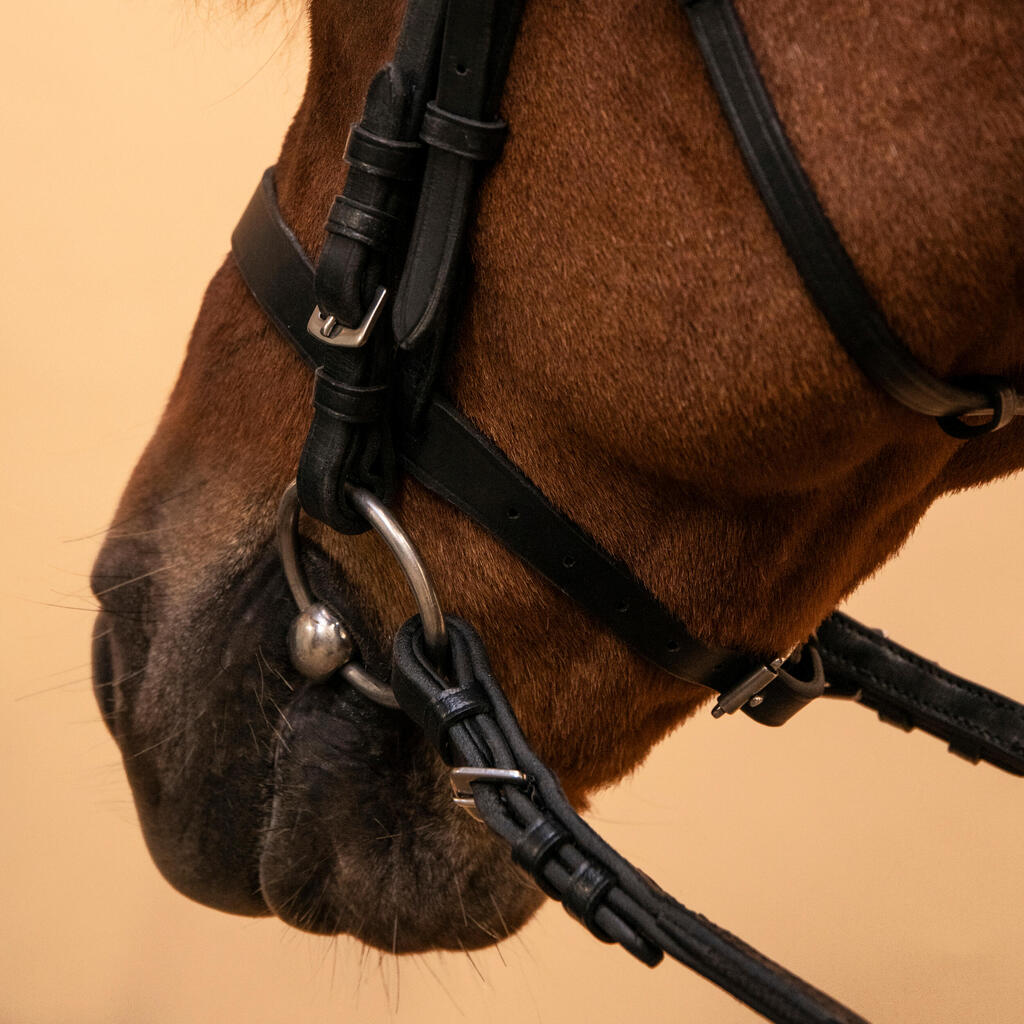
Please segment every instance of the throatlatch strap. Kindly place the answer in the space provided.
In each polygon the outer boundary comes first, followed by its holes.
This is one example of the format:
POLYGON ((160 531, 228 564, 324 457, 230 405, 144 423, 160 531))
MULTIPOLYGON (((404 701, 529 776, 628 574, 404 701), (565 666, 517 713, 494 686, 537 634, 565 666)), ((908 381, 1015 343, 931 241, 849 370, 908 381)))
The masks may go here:
POLYGON ((869 379, 899 402, 917 412, 936 417, 945 431, 964 440, 1002 427, 1024 412, 1024 400, 1001 378, 981 377, 960 386, 940 380, 917 360, 892 329, 865 284, 822 207, 794 151, 761 76, 742 25, 731 0, 680 0, 688 17, 722 107, 751 176, 779 234, 808 291, 841 345, 869 379), (965 423, 958 417, 972 413, 987 413, 985 423, 965 423))
POLYGON ((675 901, 609 846, 574 812, 554 775, 530 748, 489 666, 483 643, 470 625, 454 617, 446 617, 451 651, 449 677, 441 678, 430 663, 418 618, 407 621, 395 638, 392 685, 401 706, 430 735, 445 731, 443 754, 452 765, 519 771, 526 779, 510 782, 483 780, 471 783, 476 806, 484 821, 510 844, 515 860, 536 879, 541 888, 602 941, 618 943, 643 962, 654 967, 665 953, 695 970, 767 1018, 782 1024, 864 1024, 863 1019, 711 922, 675 901), (473 709, 456 721, 430 722, 435 709, 456 705, 473 709))

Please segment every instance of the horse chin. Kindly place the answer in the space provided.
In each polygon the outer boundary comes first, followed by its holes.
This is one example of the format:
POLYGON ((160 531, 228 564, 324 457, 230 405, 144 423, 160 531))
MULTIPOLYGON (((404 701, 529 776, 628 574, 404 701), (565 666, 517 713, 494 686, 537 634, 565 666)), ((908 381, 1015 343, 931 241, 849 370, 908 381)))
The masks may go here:
MULTIPOLYGON (((103 716, 120 747, 149 851, 167 881, 191 899, 224 911, 254 916, 273 913, 294 927, 320 934, 348 933, 373 946, 395 952, 479 947, 500 940, 527 920, 542 899, 491 834, 452 803, 444 766, 403 714, 377 706, 336 679, 315 685, 301 679, 290 665, 284 640, 294 609, 276 554, 265 550, 228 586, 196 585, 189 600, 173 607, 133 550, 103 553, 96 572, 98 593, 106 589, 94 639, 94 686, 103 716), (141 581, 114 591, 98 584, 113 578, 141 581)), ((314 587, 346 609, 338 588, 325 585, 332 572, 325 556, 313 551, 309 568, 314 587)), ((365 630, 355 627, 361 648, 370 648, 365 630)))

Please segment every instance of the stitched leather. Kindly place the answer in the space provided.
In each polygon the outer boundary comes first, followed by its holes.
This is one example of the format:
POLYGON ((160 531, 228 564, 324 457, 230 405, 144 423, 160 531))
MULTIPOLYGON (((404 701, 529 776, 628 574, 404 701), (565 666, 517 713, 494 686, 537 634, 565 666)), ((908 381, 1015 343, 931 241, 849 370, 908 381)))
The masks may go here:
POLYGON ((557 823, 544 818, 538 818, 527 826, 511 845, 512 860, 531 875, 549 898, 558 899, 558 892, 546 882, 544 872, 545 863, 556 853, 558 848, 570 838, 567 830, 557 823))
POLYGON ((264 172, 256 190, 231 236, 232 255, 242 278, 266 315, 282 335, 287 338, 309 367, 315 369, 323 364, 327 347, 307 332, 309 317, 317 303, 314 285, 314 269, 299 241, 281 215, 277 202, 273 167, 264 172))
POLYGON ((388 390, 387 386, 377 386, 365 388, 354 387, 335 380, 326 373, 323 368, 318 368, 315 374, 315 381, 313 402, 317 410, 350 423, 371 423, 381 419, 386 413, 388 390))
MULTIPOLYGON (((472 785, 477 809, 489 826, 518 850, 544 846, 546 855, 533 862, 537 883, 601 940, 617 942, 651 967, 666 953, 694 969, 773 1021, 789 1024, 863 1024, 863 1019, 706 919, 676 902, 608 845, 575 813, 554 776, 528 745, 489 665, 482 641, 469 625, 453 616, 446 619, 451 645, 450 668, 446 680, 437 676, 427 656, 419 619, 408 620, 395 637, 392 684, 401 706, 431 707, 431 695, 464 688, 485 693, 491 707, 452 726, 448 736, 455 763, 479 767, 513 768, 526 774, 530 786, 482 781, 472 785)), ((518 859, 525 866, 531 863, 528 857, 518 859)))
MULTIPOLYGON (((757 665, 757 659, 746 653, 710 649, 691 636, 633 575, 549 503, 540 491, 487 439, 451 406, 435 395, 429 402, 415 432, 405 427, 399 441, 402 464, 419 482, 464 511, 647 658, 676 675, 720 689, 757 665)), ((295 236, 284 223, 276 203, 272 170, 267 171, 232 237, 233 253, 242 276, 274 323, 311 367, 321 367, 331 348, 308 333, 306 303, 313 300, 312 267, 295 236)))
MULTIPOLYGON (((377 74, 346 151, 351 173, 328 218, 328 237, 315 272, 280 216, 269 171, 232 238, 239 270, 267 312, 316 372, 313 422, 298 471, 300 498, 308 512, 337 529, 355 533, 362 525, 342 499, 342 483, 352 480, 387 498, 393 480, 388 396, 395 342, 421 350, 399 360, 403 390, 413 398, 401 422, 403 459, 411 474, 469 514, 639 651, 679 675, 723 690, 758 662, 743 652, 713 650, 689 635, 625 568, 555 508, 501 452, 444 402, 430 399, 479 162, 497 157, 505 126, 494 119, 522 5, 516 0, 448 0, 435 104, 426 113, 443 6, 441 0, 409 3, 394 63, 377 74), (391 283, 402 255, 401 239, 418 161, 414 137, 418 129, 429 151, 412 236, 389 331, 379 327, 363 350, 343 351, 311 337, 305 326, 314 304, 353 327, 382 279, 391 283)), ((439 679, 425 655, 422 631, 413 619, 396 636, 393 684, 397 698, 447 761, 471 766, 515 768, 529 777, 529 789, 483 780, 472 787, 478 809, 491 828, 509 842, 516 861, 602 941, 615 941, 651 966, 667 951, 772 1020, 794 1024, 861 1021, 856 1015, 666 895, 599 838, 572 810, 554 777, 530 749, 490 669, 480 638, 461 620, 449 619, 451 679, 439 679)), ((691 0, 686 6, 728 117, 785 244, 838 338, 873 379, 906 405, 944 417, 947 430, 965 429, 948 418, 976 409, 990 410, 990 420, 970 431, 996 430, 1019 411, 1020 400, 1007 383, 986 379, 974 393, 940 382, 917 364, 889 330, 819 205, 783 133, 731 4, 724 0, 691 0)), ((823 659, 813 644, 746 706, 760 720, 777 725, 823 690, 823 660, 832 694, 849 696, 949 740, 958 751, 1022 772, 1024 709, 878 638, 844 616, 833 616, 820 630, 823 659)), ((752 690, 733 689, 734 707, 752 690)))
MULTIPOLYGON (((341 201, 335 201, 325 225, 325 229, 331 236, 342 236, 371 248, 388 252, 393 242, 396 231, 401 222, 395 215, 360 203, 355 200, 342 198, 341 201)), ((321 310, 329 310, 330 306, 324 306, 321 310)))
MULTIPOLYGON (((470 516, 639 653, 673 674, 722 691, 757 664, 758 660, 744 652, 713 650, 698 642, 624 567, 549 503, 545 497, 490 441, 443 399, 432 395, 415 431, 404 425, 397 442, 403 465, 420 483, 470 516)), ((1024 706, 952 675, 837 612, 819 628, 818 639, 830 696, 861 694, 861 702, 946 740, 959 750, 976 752, 978 757, 1019 775, 1024 767, 1024 706)), ((231 239, 239 271, 272 321, 312 368, 321 364, 326 347, 306 331, 309 303, 313 302, 312 267, 277 208, 272 171, 267 171, 231 239)), ((763 704, 743 711, 764 724, 779 725, 823 688, 811 644, 762 692, 763 704)))
POLYGON ((362 172, 403 182, 412 183, 418 180, 422 159, 422 147, 419 143, 386 138, 375 134, 363 125, 358 123, 351 126, 344 156, 346 163, 362 172))
POLYGON ((351 327, 359 323, 378 286, 386 279, 397 276, 416 197, 415 186, 421 174, 422 151, 418 135, 425 105, 434 87, 446 0, 418 0, 407 5, 393 61, 380 70, 370 84, 360 124, 352 126, 346 152, 350 167, 342 194, 333 203, 340 223, 346 223, 345 207, 377 212, 382 217, 393 217, 396 221, 388 251, 370 244, 363 238, 329 233, 317 263, 317 301, 322 311, 336 316, 341 323, 351 327))
POLYGON ((425 411, 418 433, 404 433, 399 442, 401 465, 419 482, 473 519, 640 653, 674 675, 720 690, 760 664, 756 657, 740 652, 712 648, 698 641, 623 565, 600 547, 591 537, 551 505, 545 496, 499 450, 448 403, 436 396, 425 411))
POLYGON ((818 630, 817 637, 828 682, 827 696, 849 697, 877 711, 882 719, 906 729, 917 727, 948 742, 952 751, 973 761, 984 760, 1016 775, 1024 775, 1024 706, 993 691, 951 673, 837 611, 818 630))
MULTIPOLYGON (((723 110, 751 176, 779 234, 808 291, 839 342, 868 378, 899 402, 917 412, 937 417, 947 433, 963 413, 991 411, 990 387, 962 387, 939 379, 917 360, 891 328, 838 237, 794 151, 760 75, 751 48, 731 0, 681 0, 723 110)), ((998 428, 1024 411, 1024 401, 1011 391, 1011 397, 982 424, 957 437, 972 437, 998 428)))

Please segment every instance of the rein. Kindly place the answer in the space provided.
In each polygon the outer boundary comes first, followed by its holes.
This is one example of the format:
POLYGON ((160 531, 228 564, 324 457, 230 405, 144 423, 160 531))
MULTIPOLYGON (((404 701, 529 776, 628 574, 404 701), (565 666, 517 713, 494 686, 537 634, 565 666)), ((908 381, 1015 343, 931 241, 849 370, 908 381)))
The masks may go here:
MULTIPOLYGON (((652 967, 666 953, 704 975, 771 1020, 789 1022, 861 1021, 858 1016, 670 897, 608 845, 575 813, 550 770, 533 754, 490 668, 483 642, 470 625, 440 609, 427 568, 387 505, 403 472, 477 522, 639 654, 669 673, 718 692, 715 718, 740 710, 766 725, 780 725, 817 696, 851 698, 905 729, 919 727, 946 741, 954 752, 1024 776, 1024 706, 945 671, 836 611, 798 651, 754 653, 709 647, 691 634, 625 566, 553 505, 510 459, 436 391, 436 378, 455 319, 467 226, 482 166, 499 158, 507 127, 497 113, 522 7, 521 0, 409 0, 394 59, 372 79, 361 122, 352 127, 345 154, 350 170, 326 222, 327 239, 315 268, 278 210, 272 169, 266 172, 231 239, 236 265, 265 313, 315 373, 313 420, 294 484, 282 498, 278 530, 282 562, 300 612, 288 639, 297 670, 317 681, 337 673, 370 699, 410 715, 450 766, 455 799, 508 843, 514 861, 602 941, 618 943, 652 967), (421 611, 395 635, 391 680, 376 679, 362 664, 338 612, 311 594, 301 563, 298 506, 343 534, 377 529, 406 573, 421 611)), ((784 133, 730 0, 690 0, 683 5, 739 147, 788 252, 837 339, 870 379, 903 405, 936 418, 943 430, 963 440, 999 429, 1024 412, 1024 400, 1000 377, 943 382, 918 362, 890 328, 829 222, 784 133)))

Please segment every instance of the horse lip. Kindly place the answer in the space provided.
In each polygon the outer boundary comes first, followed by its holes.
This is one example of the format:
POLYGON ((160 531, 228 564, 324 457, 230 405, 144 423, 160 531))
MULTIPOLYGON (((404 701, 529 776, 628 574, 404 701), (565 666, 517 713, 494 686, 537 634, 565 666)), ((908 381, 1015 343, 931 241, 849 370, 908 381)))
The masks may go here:
POLYGON ((94 625, 91 644, 92 682, 94 693, 104 721, 111 734, 115 735, 115 676, 113 646, 111 636, 113 626, 109 615, 105 612, 101 612, 97 615, 94 625))
MULTIPOLYGON (((198 606, 160 589, 162 581, 147 582, 154 592, 116 591, 126 604, 104 610, 96 620, 93 647, 95 689, 100 708, 122 750, 142 828, 154 862, 171 885, 194 900, 221 910, 253 917, 273 913, 295 928, 324 933, 348 932, 382 949, 474 948, 522 922, 538 903, 495 851, 493 841, 454 816, 441 764, 408 718, 370 702, 336 676, 319 685, 302 680, 289 661, 285 635, 296 610, 275 551, 268 544, 227 583, 211 573, 198 606), (469 869, 480 882, 479 906, 472 906, 469 922, 447 894, 464 884, 469 869), (144 598, 155 611, 143 624, 130 605, 144 598), (433 894, 423 892, 424 871, 445 880, 433 894), (187 741, 178 739, 184 719, 192 730, 187 741), (164 737, 184 744, 175 753, 164 737)), ((385 676, 389 669, 380 624, 361 615, 342 573, 323 550, 306 541, 301 552, 313 592, 338 606, 369 670, 385 676)), ((147 562, 123 567, 139 577, 147 562)))

